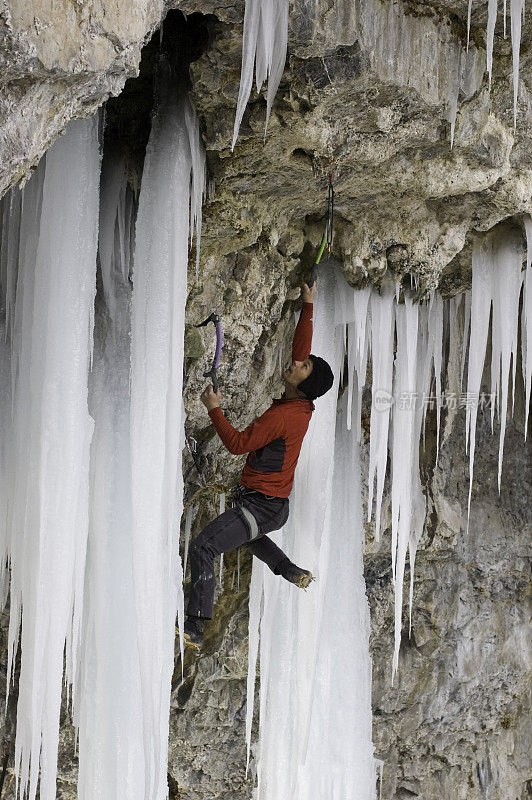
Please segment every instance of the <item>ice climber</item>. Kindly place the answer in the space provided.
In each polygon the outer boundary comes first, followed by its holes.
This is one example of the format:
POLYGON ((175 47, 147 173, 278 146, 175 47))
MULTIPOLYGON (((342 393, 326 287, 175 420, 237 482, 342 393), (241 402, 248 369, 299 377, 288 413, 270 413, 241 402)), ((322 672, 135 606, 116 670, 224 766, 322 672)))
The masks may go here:
POLYGON ((249 453, 242 472, 240 484, 232 498, 232 506, 204 528, 190 546, 191 587, 184 630, 186 644, 200 648, 203 641, 203 623, 212 618, 215 591, 214 558, 220 554, 244 545, 257 557, 266 563, 274 573, 305 589, 313 579, 310 572, 295 565, 266 534, 282 528, 289 516, 289 496, 300 451, 314 408, 313 401, 327 392, 333 384, 332 370, 325 360, 311 353, 313 300, 316 292, 316 284, 309 288, 305 283, 302 290, 303 306, 293 339, 292 364, 282 373, 285 389, 282 397, 243 431, 239 432, 228 422, 220 408, 220 392, 215 393, 209 384, 201 394, 201 399, 223 444, 234 455, 249 453))

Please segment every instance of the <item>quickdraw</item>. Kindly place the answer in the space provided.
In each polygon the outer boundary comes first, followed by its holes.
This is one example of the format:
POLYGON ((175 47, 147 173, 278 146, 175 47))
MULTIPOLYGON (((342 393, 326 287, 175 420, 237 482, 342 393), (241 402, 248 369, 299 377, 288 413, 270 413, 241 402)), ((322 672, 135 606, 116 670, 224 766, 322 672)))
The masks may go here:
POLYGON ((319 264, 326 247, 327 249, 327 257, 330 257, 332 248, 333 230, 334 206, 334 197, 333 174, 331 171, 329 174, 328 197, 328 205, 326 227, 323 238, 320 245, 316 259, 312 268, 310 280, 308 282, 309 289, 312 287, 316 279, 319 264))

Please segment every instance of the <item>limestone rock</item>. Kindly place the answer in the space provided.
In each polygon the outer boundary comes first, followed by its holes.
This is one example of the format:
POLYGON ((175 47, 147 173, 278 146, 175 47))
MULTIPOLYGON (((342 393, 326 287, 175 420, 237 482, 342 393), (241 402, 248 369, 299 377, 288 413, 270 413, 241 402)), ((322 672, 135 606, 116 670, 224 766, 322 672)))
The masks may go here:
MULTIPOLYGON (((191 258, 187 311, 185 400, 189 430, 201 443, 201 459, 208 481, 228 486, 238 478, 242 460, 228 455, 215 437, 198 397, 214 346, 211 332, 192 327, 214 310, 222 315, 225 339, 219 378, 228 417, 241 429, 280 391, 279 367, 289 356, 295 302, 323 231, 328 171, 334 169, 336 192, 334 255, 352 284, 379 283, 387 272, 400 281, 417 280, 420 293, 436 286, 451 296, 470 284, 470 253, 474 237, 502 220, 532 211, 531 16, 523 29, 517 130, 513 132, 510 41, 502 38, 502 19, 497 23, 491 95, 484 72, 486 2, 473 0, 470 50, 478 60, 459 99, 453 149, 450 145, 449 111, 443 95, 452 52, 465 51, 467 0, 443 0, 435 6, 412 1, 402 7, 411 29, 433 41, 436 31, 443 41, 442 85, 425 85, 422 70, 391 73, 378 57, 371 35, 387 2, 357 3, 347 0, 291 3, 288 60, 264 141, 265 97, 253 92, 233 155, 230 146, 240 76, 243 0, 165 2, 158 0, 71 2, 53 6, 40 1, 4 0, 0 7, 0 193, 23 178, 72 117, 90 115, 138 71, 141 49, 170 7, 201 16, 209 41, 191 65, 193 92, 206 145, 211 189, 205 205, 199 280, 191 258), (375 7, 375 19, 363 18, 362 7, 375 7)), ((464 455, 464 422, 459 414, 443 420, 445 438, 438 470, 426 469, 430 522, 417 558, 412 637, 404 636, 396 685, 390 685, 393 626, 393 601, 388 539, 375 543, 368 525, 366 575, 372 614, 374 681, 374 742, 384 766, 383 798, 526 800, 529 714, 525 598, 530 586, 526 563, 530 520, 530 457, 518 423, 508 426, 501 496, 496 491, 497 441, 481 418, 470 530, 466 533, 467 472, 464 455)), ((201 659, 185 662, 183 679, 177 657, 172 700, 169 766, 171 797, 192 800, 249 800, 253 781, 245 776, 244 737, 248 560, 243 556, 240 586, 236 576, 236 555, 227 557, 224 585, 201 659)), ((75 799, 76 764, 72 731, 65 708, 61 736, 59 797, 75 799)), ((129 92, 128 111, 132 123, 143 102, 144 123, 152 107, 144 89, 129 92)), ((187 498, 199 487, 192 460, 184 455, 187 498)), ((206 500, 197 512, 196 530, 214 516, 214 507, 206 500)))

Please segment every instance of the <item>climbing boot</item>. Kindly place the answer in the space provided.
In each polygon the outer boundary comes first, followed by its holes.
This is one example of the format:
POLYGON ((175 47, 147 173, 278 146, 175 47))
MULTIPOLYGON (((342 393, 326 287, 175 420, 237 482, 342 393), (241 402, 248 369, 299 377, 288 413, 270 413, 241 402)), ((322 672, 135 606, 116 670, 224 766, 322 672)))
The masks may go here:
MULTIPOLYGON (((199 619, 190 617, 186 619, 184 626, 184 643, 186 647, 189 647, 199 651, 203 643, 204 634, 203 629, 203 622, 199 619)), ((180 632, 176 627, 176 633, 180 632)))
POLYGON ((300 588, 306 589, 314 579, 310 571, 300 568, 294 564, 288 559, 287 559, 278 566, 278 573, 286 580, 294 584, 300 588))

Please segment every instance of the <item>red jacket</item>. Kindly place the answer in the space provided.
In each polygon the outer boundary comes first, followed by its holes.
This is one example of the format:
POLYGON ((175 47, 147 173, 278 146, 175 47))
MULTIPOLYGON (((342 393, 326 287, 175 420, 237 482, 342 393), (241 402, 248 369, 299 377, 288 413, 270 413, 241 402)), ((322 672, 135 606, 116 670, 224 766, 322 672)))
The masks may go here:
MULTIPOLYGON (((224 416, 220 408, 214 408, 208 413, 218 434, 229 452, 235 455, 249 453, 241 477, 242 485, 276 497, 288 497, 292 489, 294 474, 302 444, 303 439, 308 427, 314 407, 310 400, 302 399, 282 399, 274 401, 267 411, 241 432, 237 431, 224 416)), ((292 360, 303 361, 311 354, 313 303, 304 303, 294 336, 292 351, 292 360)))

